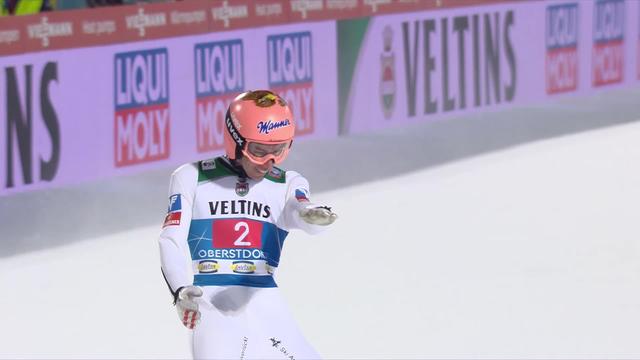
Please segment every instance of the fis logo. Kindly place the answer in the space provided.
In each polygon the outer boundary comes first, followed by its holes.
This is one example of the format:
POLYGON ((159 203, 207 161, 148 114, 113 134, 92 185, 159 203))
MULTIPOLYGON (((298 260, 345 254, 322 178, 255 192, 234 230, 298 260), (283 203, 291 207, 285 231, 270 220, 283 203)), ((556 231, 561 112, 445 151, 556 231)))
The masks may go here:
POLYGON ((143 51, 122 53, 116 54, 114 59, 115 75, 115 164, 119 167, 169 158, 170 151, 169 83, 168 74, 168 54, 166 48, 143 51))
POLYGON ((269 176, 276 179, 281 179, 284 177, 285 173, 283 170, 276 167, 272 167, 271 171, 269 172, 269 176))
POLYGON ((201 169, 204 171, 208 171, 216 169, 216 166, 215 159, 211 159, 209 160, 205 160, 201 161, 201 169))
POLYGON ((546 90, 548 94, 572 91, 577 88, 578 76, 578 57, 577 48, 579 28, 578 27, 578 4, 567 4, 548 6, 546 10, 546 46, 547 50, 546 55, 546 90))
POLYGON ((181 215, 181 194, 175 194, 169 197, 169 203, 167 213, 163 227, 175 225, 180 225, 181 215))
POLYGON ((593 85, 598 86, 621 82, 623 80, 624 66, 624 28, 625 4, 623 0, 600 0, 595 3, 594 9, 593 28, 593 53, 592 58, 593 67, 592 71, 593 79, 593 85))
POLYGON ((196 128, 197 148, 198 152, 207 152, 223 148, 223 140, 225 125, 225 114, 230 103, 236 95, 244 90, 243 43, 240 39, 228 41, 196 44, 194 49, 196 89, 196 128))
POLYGON ((175 194, 170 197, 169 205, 168 208, 168 212, 179 211, 181 210, 181 198, 180 194, 175 194))
POLYGON ((312 37, 310 32, 300 32, 268 36, 267 40, 268 58, 268 76, 270 88, 281 95, 291 107, 294 116, 297 120, 296 129, 296 134, 305 134, 312 133, 314 129, 313 84, 312 47, 312 37))

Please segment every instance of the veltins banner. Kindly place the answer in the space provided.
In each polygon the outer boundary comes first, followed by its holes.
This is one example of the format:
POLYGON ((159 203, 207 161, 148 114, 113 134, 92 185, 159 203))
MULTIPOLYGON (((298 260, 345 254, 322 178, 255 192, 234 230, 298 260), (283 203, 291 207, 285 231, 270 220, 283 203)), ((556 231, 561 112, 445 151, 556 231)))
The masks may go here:
MULTIPOLYGON (((348 98, 341 107, 341 133, 352 133, 473 112, 551 100, 565 95, 585 95, 614 87, 638 85, 640 73, 638 61, 640 2, 619 0, 583 1, 517 2, 505 4, 373 17, 360 37, 359 51, 353 55, 341 52, 341 57, 350 56, 354 59, 340 59, 340 64, 354 64, 353 69, 341 70, 343 74, 353 74, 342 92, 348 98)), ((352 30, 348 24, 341 24, 339 37, 352 30)), ((362 25, 354 22, 354 29, 362 25)))

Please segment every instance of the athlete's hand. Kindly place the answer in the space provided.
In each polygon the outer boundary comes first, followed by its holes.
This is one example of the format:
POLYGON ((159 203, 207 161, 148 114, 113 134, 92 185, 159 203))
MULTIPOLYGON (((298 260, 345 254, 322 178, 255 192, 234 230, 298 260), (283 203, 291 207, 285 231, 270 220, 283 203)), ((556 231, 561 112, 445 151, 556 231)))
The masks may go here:
POLYGON ((327 226, 331 224, 339 217, 333 212, 332 212, 330 207, 317 205, 313 204, 309 204, 299 212, 300 217, 306 222, 310 224, 327 226))
POLYGON ((199 309, 198 303, 194 299, 203 295, 202 289, 194 286, 186 286, 179 289, 176 298, 176 308, 181 321, 188 329, 193 329, 199 321, 201 315, 199 309))

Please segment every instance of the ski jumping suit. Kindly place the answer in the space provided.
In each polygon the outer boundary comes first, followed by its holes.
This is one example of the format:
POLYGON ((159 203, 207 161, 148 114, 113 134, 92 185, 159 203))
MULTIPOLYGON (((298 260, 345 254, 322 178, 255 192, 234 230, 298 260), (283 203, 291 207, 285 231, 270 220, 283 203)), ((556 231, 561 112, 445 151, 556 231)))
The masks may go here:
POLYGON ((201 287, 204 295, 197 299, 202 321, 194 328, 192 347, 194 359, 222 358, 227 359, 291 359, 320 358, 318 354, 306 341, 297 327, 274 280, 273 275, 278 266, 282 247, 289 230, 301 229, 309 233, 318 233, 323 227, 306 223, 298 216, 298 210, 309 203, 309 187, 306 178, 293 171, 285 171, 275 167, 261 180, 257 181, 241 177, 225 156, 184 165, 171 175, 168 211, 159 240, 162 271, 172 292, 184 286, 192 285, 201 287))

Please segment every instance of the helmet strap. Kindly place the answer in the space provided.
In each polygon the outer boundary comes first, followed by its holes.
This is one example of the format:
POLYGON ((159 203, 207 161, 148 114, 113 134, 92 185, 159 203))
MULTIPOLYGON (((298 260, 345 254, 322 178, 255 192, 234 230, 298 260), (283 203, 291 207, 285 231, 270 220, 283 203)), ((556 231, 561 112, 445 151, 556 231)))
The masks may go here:
POLYGON ((229 166, 230 166, 232 171, 233 171, 241 178, 248 178, 248 176, 245 171, 240 162, 239 158, 233 159, 229 159, 227 158, 229 166))
POLYGON ((231 137, 236 144, 237 148, 243 149, 246 143, 246 139, 242 136, 234 124, 230 113, 230 109, 228 109, 225 116, 225 124, 228 132, 231 137))
POLYGON ((242 149, 240 147, 236 146, 235 149, 235 158, 236 160, 240 160, 243 156, 242 149))

